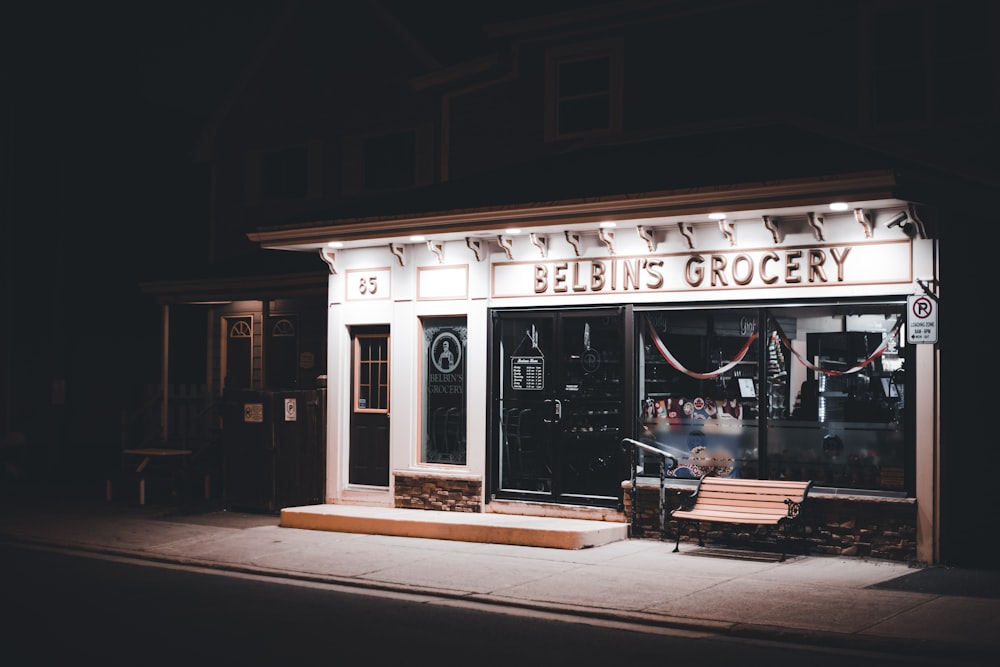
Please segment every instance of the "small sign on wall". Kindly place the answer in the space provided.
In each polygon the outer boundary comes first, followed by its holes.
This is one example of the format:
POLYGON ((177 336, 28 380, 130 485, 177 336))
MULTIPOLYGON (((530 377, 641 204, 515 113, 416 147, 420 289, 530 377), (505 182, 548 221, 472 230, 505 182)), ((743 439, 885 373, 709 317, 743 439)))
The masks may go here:
POLYGON ((938 305, 933 299, 926 295, 910 295, 907 300, 907 316, 906 320, 907 328, 907 343, 911 344, 930 343, 938 343, 938 305))
POLYGON ((297 399, 293 398, 284 398, 284 418, 286 422, 291 421, 297 421, 297 399))
POLYGON ((244 406, 244 423, 263 423, 263 403, 246 403, 244 406))

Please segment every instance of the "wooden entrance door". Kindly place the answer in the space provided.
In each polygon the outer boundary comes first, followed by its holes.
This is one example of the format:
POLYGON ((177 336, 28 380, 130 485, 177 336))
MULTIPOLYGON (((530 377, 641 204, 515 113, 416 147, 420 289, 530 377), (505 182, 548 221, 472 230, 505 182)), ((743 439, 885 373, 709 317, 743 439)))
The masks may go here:
POLYGON ((374 327, 360 327, 352 329, 352 402, 348 469, 350 484, 377 486, 389 486, 389 348, 390 336, 388 326, 374 327))

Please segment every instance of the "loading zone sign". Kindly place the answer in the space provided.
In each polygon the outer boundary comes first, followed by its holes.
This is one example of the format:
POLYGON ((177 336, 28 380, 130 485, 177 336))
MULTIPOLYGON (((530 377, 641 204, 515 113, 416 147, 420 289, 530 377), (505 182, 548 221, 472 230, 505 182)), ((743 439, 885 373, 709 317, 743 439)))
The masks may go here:
POLYGON ((907 315, 906 320, 907 344, 932 343, 938 343, 938 311, 939 303, 927 295, 910 295, 907 300, 907 315))

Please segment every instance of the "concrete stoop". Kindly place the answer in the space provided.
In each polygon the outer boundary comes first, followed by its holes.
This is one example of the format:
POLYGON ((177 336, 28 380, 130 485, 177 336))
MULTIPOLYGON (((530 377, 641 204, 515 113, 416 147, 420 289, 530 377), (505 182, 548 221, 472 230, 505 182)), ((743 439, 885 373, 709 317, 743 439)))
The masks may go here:
POLYGON ((281 508, 279 525, 283 527, 341 532, 451 540, 568 549, 582 549, 628 539, 628 523, 619 522, 488 513, 478 513, 330 504, 281 508))

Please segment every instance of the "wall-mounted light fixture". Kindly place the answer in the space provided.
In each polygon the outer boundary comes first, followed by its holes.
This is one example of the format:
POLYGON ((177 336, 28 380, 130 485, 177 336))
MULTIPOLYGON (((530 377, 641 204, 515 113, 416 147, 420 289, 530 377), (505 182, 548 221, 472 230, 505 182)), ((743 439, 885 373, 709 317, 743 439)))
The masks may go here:
POLYGON ((908 223, 908 216, 906 212, 902 211, 893 216, 888 222, 886 226, 890 229, 894 227, 899 226, 904 230, 908 223))
POLYGON ((904 234, 911 238, 918 236, 921 238, 926 238, 926 232, 922 222, 917 216, 913 205, 911 203, 905 211, 901 211, 888 220, 886 227, 890 229, 898 226, 904 234))

